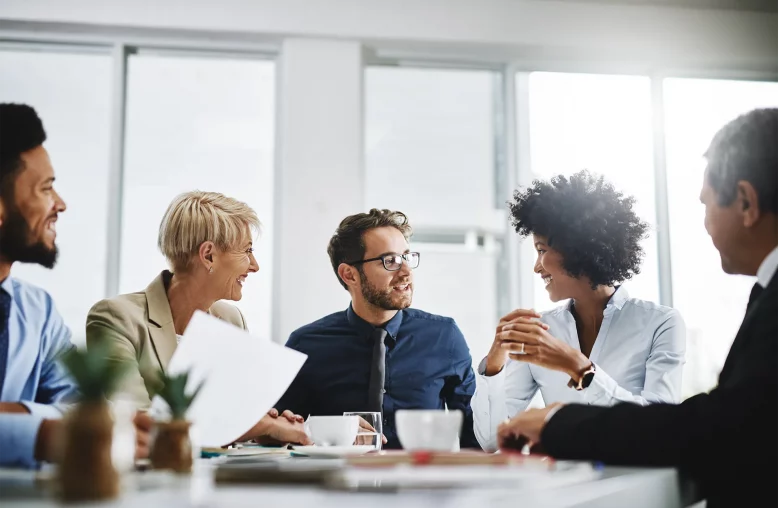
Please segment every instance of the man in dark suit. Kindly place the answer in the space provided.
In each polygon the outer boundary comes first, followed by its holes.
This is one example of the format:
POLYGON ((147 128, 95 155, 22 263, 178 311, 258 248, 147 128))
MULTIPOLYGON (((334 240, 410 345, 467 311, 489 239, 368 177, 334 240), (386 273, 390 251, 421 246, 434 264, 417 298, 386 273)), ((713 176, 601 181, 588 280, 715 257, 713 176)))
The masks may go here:
POLYGON ((757 276, 744 319, 732 345, 715 390, 692 397, 678 405, 660 404, 645 406, 623 404, 610 408, 571 404, 528 411, 501 425, 498 432, 501 445, 507 448, 519 438, 525 438, 558 459, 597 460, 610 464, 676 467, 698 482, 710 506, 778 506, 778 274, 778 109, 762 109, 753 111, 730 122, 716 134, 706 154, 708 162, 700 198, 706 209, 705 226, 721 256, 722 269, 727 273, 757 276))

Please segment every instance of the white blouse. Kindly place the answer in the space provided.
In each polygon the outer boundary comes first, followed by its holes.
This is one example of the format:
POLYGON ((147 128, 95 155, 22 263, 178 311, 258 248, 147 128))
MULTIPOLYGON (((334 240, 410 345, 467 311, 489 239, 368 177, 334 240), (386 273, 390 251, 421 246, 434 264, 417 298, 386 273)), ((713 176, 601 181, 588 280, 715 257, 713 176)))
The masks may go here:
MULTIPOLYGON (((644 405, 657 402, 676 403, 680 401, 683 365, 685 361, 686 337, 685 324, 677 310, 657 304, 629 297, 625 288, 621 286, 616 291, 604 310, 604 318, 589 358, 596 366, 595 376, 589 387, 580 391, 568 387, 569 376, 565 373, 510 359, 501 372, 493 376, 484 376, 485 360, 481 362, 476 378, 477 388, 471 403, 473 411, 476 437, 485 450, 496 450, 496 429, 500 423, 524 410, 539 389, 547 405, 556 402, 598 405, 613 405, 620 402, 629 402, 644 405)), ((571 302, 541 314, 541 320, 549 325, 549 334, 580 350, 575 320, 570 310, 571 302)))

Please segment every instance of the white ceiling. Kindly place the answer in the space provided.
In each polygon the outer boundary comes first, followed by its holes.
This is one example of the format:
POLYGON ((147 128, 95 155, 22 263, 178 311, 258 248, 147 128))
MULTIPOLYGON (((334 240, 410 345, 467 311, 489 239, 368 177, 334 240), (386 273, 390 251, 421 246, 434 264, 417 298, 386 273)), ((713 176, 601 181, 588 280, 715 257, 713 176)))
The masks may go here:
POLYGON ((544 0, 547 1, 561 1, 585 3, 595 3, 629 5, 648 5, 667 6, 703 9, 719 9, 743 11, 778 12, 778 0, 544 0))

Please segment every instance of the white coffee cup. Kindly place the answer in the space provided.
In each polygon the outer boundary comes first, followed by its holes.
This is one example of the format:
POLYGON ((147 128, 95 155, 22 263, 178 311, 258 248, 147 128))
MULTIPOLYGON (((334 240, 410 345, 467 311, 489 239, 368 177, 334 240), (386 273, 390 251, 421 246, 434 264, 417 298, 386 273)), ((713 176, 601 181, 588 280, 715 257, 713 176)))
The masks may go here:
POLYGON ((354 444, 359 427, 359 416, 310 416, 305 423, 305 427, 316 446, 350 446, 354 444))
POLYGON ((446 411, 442 410, 398 410, 395 414, 395 420, 398 437, 403 448, 410 451, 416 450, 439 451, 457 451, 459 447, 459 438, 464 414, 459 410, 446 411))

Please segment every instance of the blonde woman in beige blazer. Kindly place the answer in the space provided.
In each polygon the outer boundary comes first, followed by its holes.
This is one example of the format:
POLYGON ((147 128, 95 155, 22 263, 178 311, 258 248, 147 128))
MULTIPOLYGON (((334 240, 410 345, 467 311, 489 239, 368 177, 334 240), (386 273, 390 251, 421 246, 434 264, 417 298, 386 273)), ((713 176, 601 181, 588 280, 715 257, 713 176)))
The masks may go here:
MULTIPOLYGON (((250 274, 258 271, 259 267, 253 253, 252 240, 262 225, 249 205, 217 193, 195 191, 182 194, 171 203, 161 222, 157 244, 173 270, 163 271, 142 291, 103 300, 94 305, 88 315, 86 327, 87 348, 105 344, 110 346, 114 358, 130 362, 133 366, 122 389, 141 407, 146 409, 155 390, 159 372, 165 370, 194 312, 200 310, 243 329, 247 328, 242 314, 238 308, 221 300, 239 301, 242 296, 242 286, 250 274)), ((301 417, 284 410, 281 416, 275 408, 240 439, 255 439, 265 442, 285 442, 308 444, 301 417)))

